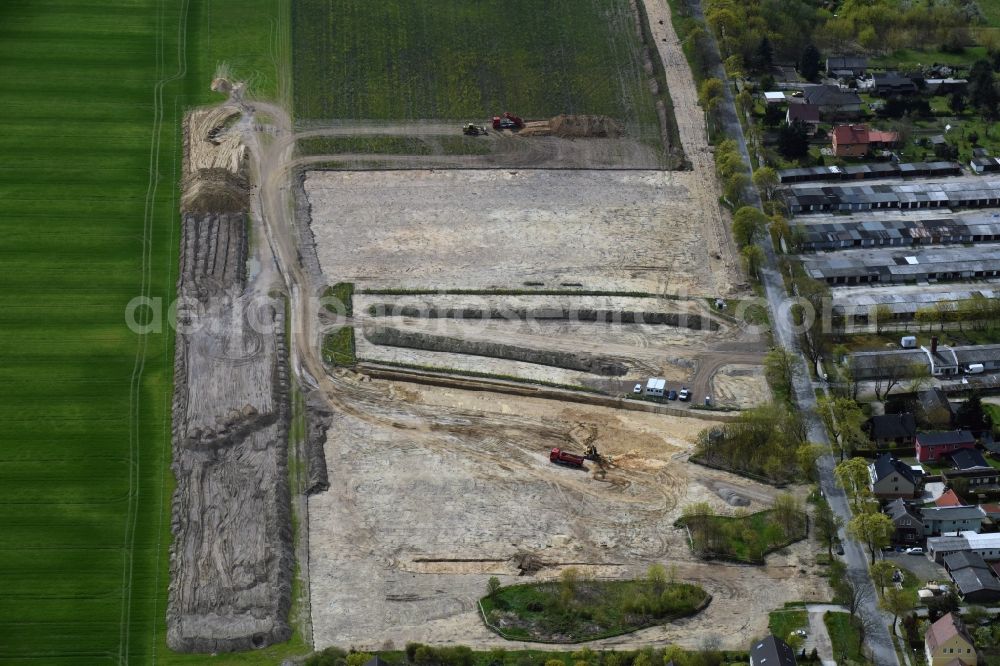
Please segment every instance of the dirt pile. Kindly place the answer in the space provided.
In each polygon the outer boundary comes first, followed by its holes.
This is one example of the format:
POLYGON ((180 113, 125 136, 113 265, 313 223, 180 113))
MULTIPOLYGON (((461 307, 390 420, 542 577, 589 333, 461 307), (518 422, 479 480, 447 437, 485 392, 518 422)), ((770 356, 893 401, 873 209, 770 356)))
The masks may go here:
POLYGON ((563 114, 550 119, 549 124, 553 135, 564 138, 585 138, 589 137, 610 138, 616 138, 623 134, 622 127, 614 120, 604 115, 569 115, 563 114))
POLYGON ((249 185, 245 176, 246 150, 235 127, 242 114, 236 106, 223 106, 196 110, 189 115, 185 124, 185 144, 184 175, 182 186, 181 211, 187 213, 238 212, 247 210, 249 206, 249 185))
POLYGON ((532 363, 608 376, 622 376, 628 372, 628 366, 615 359, 597 356, 585 352, 573 353, 551 350, 544 350, 478 340, 470 340, 449 336, 439 336, 381 326, 369 326, 364 329, 365 339, 374 344, 498 358, 532 363))
POLYGON ((185 177, 182 186, 181 210, 185 213, 234 213, 247 210, 249 206, 249 185, 244 177, 222 168, 201 169, 185 177))

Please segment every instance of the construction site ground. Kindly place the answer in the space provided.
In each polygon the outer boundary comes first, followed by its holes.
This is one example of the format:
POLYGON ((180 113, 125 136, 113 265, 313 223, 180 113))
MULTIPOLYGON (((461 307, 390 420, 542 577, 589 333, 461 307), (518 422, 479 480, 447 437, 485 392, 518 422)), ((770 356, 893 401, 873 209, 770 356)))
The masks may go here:
POLYGON ((767 612, 789 600, 826 600, 830 593, 814 562, 815 543, 801 542, 770 556, 765 567, 751 567, 698 561, 691 555, 684 532, 672 526, 686 504, 705 500, 721 511, 734 512, 721 497, 734 493, 750 501, 749 511, 766 508, 778 490, 736 476, 698 466, 686 460, 696 434, 712 422, 508 396, 354 378, 369 391, 385 393, 384 413, 337 414, 328 434, 326 453, 331 470, 329 491, 309 498, 309 561, 313 631, 317 648, 335 644, 367 648, 400 647, 408 641, 516 647, 485 628, 475 603, 484 593, 487 579, 495 574, 504 584, 556 578, 566 566, 575 566, 586 575, 617 578, 640 575, 654 561, 675 567, 677 578, 699 582, 714 598, 706 610, 691 618, 600 643, 595 646, 633 648, 664 640, 695 648, 712 636, 728 648, 744 648, 752 638, 766 632, 767 612), (594 462, 584 471, 555 466, 547 460, 548 449, 557 446, 580 451, 590 443, 614 460, 603 479, 596 479, 594 462), (444 429, 415 421, 390 427, 383 424, 413 410, 431 410, 450 425, 444 429), (531 577, 522 576, 520 567, 533 558, 542 567, 531 577))
POLYGON ((674 102, 680 139, 693 170, 671 172, 628 168, 654 166, 647 153, 613 140, 491 135, 491 154, 450 154, 442 138, 455 129, 426 123, 339 123, 293 130, 281 109, 260 108, 276 119, 277 139, 260 161, 262 208, 272 244, 291 283, 291 304, 305 328, 293 328, 293 368, 328 401, 332 415, 325 443, 330 489, 308 498, 308 558, 301 568, 309 589, 314 646, 352 645, 358 648, 400 647, 407 642, 518 647, 487 630, 475 609, 490 575, 507 584, 556 577, 568 565, 594 576, 634 577, 656 562, 674 566, 679 579, 699 582, 714 598, 708 609, 691 618, 597 644, 636 648, 663 639, 696 648, 710 638, 740 650, 766 630, 767 612, 789 600, 828 600, 830 592, 813 561, 816 544, 803 541, 770 556, 762 568, 703 562, 692 558, 684 532, 672 526, 685 505, 702 500, 731 513, 734 494, 750 501, 749 511, 768 507, 777 490, 687 462, 698 432, 712 425, 711 419, 646 413, 456 388, 374 379, 348 371, 323 371, 316 359, 321 333, 343 323, 355 326, 358 357, 588 386, 618 395, 651 374, 690 385, 696 400, 717 393, 716 404, 747 408, 768 396, 759 370, 766 344, 745 326, 712 312, 706 300, 748 293, 722 209, 697 92, 663 2, 648 2, 645 7, 674 102), (435 308, 515 308, 696 314, 715 326, 608 324, 567 319, 472 321, 411 315, 375 316, 369 308, 425 298, 362 293, 366 290, 479 290, 479 295, 427 297, 435 308), (597 356, 625 367, 624 374, 600 374, 503 356, 371 343, 364 334, 379 325, 415 335, 564 356, 597 356), (320 137, 416 137, 440 148, 419 154, 294 155, 290 149, 299 138, 320 137), (312 315, 309 295, 337 282, 355 283, 354 317, 346 321, 312 315), (591 443, 614 461, 604 475, 554 466, 546 454, 554 446, 581 453, 591 443), (283 176, 305 170, 298 209, 306 245, 292 248, 280 223, 289 206, 283 176), (504 296, 498 290, 579 291, 568 296, 504 296), (618 292, 620 296, 592 296, 587 292, 618 292))
POLYGON ((418 171, 309 171, 305 183, 321 267, 326 275, 372 287, 455 288, 560 288, 578 286, 585 290, 622 291, 717 296, 735 293, 730 265, 733 259, 710 233, 693 191, 704 186, 701 175, 688 172, 581 170, 426 170, 418 171))
POLYGON ((742 408, 757 406, 769 396, 759 365, 767 343, 752 331, 714 314, 704 299, 687 300, 605 296, 549 296, 443 295, 401 296, 359 293, 354 299, 358 359, 516 377, 536 381, 588 387, 611 395, 632 394, 634 385, 654 376, 664 377, 675 390, 685 385, 693 390, 698 400, 710 394, 719 406, 742 408), (613 359, 628 368, 624 375, 611 377, 594 373, 504 358, 375 344, 365 334, 372 326, 387 326, 402 330, 494 344, 513 344, 532 349, 578 354, 585 353, 613 359), (683 326, 647 322, 660 313, 671 313, 682 317, 683 326), (455 319, 427 316, 447 310, 469 312, 473 315, 455 319), (582 321, 580 313, 587 311, 607 313, 608 321, 582 321), (621 323, 622 313, 635 313, 642 316, 640 323, 621 323), (570 319, 546 319, 545 312, 569 312, 570 319), (492 311, 506 316, 488 319, 474 315, 492 311), (537 313, 538 317, 520 318, 522 312, 537 313), (405 311, 415 316, 391 316, 405 311))

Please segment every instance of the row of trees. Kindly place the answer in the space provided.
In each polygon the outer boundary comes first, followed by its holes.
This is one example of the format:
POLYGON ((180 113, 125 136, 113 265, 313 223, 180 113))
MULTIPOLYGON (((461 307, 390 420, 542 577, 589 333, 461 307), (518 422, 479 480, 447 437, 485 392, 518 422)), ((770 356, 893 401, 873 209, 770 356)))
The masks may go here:
POLYGON ((974 43, 968 27, 985 22, 983 14, 975 0, 845 0, 834 13, 811 0, 762 0, 750 3, 737 0, 706 0, 706 19, 718 42, 728 71, 733 72, 763 73, 770 67, 775 59, 800 62, 805 77, 812 80, 817 73, 814 63, 820 60, 817 45, 835 52, 847 52, 859 48, 874 53, 885 53, 907 48, 932 46, 956 52, 974 43))
MULTIPOLYGON (((716 146, 715 153, 716 172, 722 184, 723 197, 730 206, 737 207, 743 202, 744 192, 750 181, 740 152, 735 141, 731 139, 725 139, 716 146)), ((705 83, 707 84, 711 81, 718 81, 718 79, 711 79, 705 83)), ((703 106, 708 102, 703 102, 703 106)))
POLYGON ((739 67, 749 72, 763 72, 776 60, 796 60, 810 42, 812 31, 831 17, 829 12, 819 9, 810 0, 764 0, 760 2, 748 3, 737 0, 709 0, 705 4, 706 20, 715 35, 724 58, 735 58, 739 67))
POLYGON ((788 409, 785 404, 770 404, 742 411, 736 420, 706 429, 699 434, 694 455, 707 463, 736 471, 764 477, 774 482, 789 482, 801 478, 815 479, 815 462, 822 448, 808 442, 806 425, 797 411, 788 409))

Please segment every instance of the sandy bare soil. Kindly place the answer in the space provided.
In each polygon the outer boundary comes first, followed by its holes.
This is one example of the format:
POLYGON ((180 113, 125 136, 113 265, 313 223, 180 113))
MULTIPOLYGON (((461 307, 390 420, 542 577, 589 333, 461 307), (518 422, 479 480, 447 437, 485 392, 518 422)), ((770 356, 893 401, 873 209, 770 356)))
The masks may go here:
POLYGON ((758 406, 771 400, 770 390, 764 375, 762 366, 732 364, 724 366, 718 370, 711 380, 713 399, 717 405, 743 409, 758 406))
POLYGON ((702 295, 729 294, 733 288, 724 273, 712 272, 709 249, 703 238, 702 216, 691 190, 696 186, 694 174, 652 171, 432 171, 308 172, 305 183, 320 263, 329 282, 349 280, 367 287, 453 288, 525 288, 525 284, 552 289, 580 286, 585 289, 702 295))
POLYGON ((537 577, 553 577, 570 564, 594 576, 629 577, 640 573, 653 561, 676 565, 679 577, 699 581, 716 599, 699 617, 601 644, 630 645, 666 639, 695 647, 707 634, 718 635, 726 646, 737 647, 764 630, 767 611, 787 600, 822 598, 828 593, 813 571, 808 544, 797 544, 759 569, 702 563, 691 558, 683 532, 671 527, 684 505, 702 500, 729 511, 718 492, 731 489, 751 500, 751 511, 764 507, 776 490, 685 462, 696 433, 712 422, 512 397, 377 381, 372 384, 398 404, 423 404, 468 427, 445 432, 387 427, 367 418, 338 414, 327 438, 331 490, 309 500, 311 597, 316 647, 344 643, 367 649, 409 641, 514 646, 485 630, 474 608, 491 574, 508 584, 527 580, 518 576, 518 558, 527 552, 546 563, 537 577), (552 466, 545 455, 552 445, 577 450, 591 442, 616 461, 604 480, 596 480, 591 473, 552 466))

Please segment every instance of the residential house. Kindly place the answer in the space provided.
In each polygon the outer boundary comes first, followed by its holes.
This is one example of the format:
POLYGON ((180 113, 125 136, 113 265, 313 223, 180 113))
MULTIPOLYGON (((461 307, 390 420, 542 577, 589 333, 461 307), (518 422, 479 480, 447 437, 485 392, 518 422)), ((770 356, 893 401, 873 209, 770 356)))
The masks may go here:
POLYGON ((834 128, 832 135, 832 144, 833 152, 836 157, 863 157, 868 154, 869 144, 868 129, 866 125, 841 125, 834 128))
POLYGON ((975 447, 976 441, 971 432, 963 430, 949 431, 919 432, 915 437, 915 451, 918 461, 923 462, 931 461, 935 462, 960 449, 971 449, 975 447))
POLYGON ((966 505, 962 501, 952 489, 948 489, 939 497, 934 502, 935 506, 939 507, 962 506, 966 505))
POLYGON ((870 486, 874 496, 881 499, 902 498, 902 497, 911 498, 915 497, 919 482, 910 466, 899 460, 889 453, 884 453, 868 465, 870 486))
POLYGON ((977 469, 990 468, 989 464, 979 449, 961 449, 953 453, 949 456, 954 469, 959 470, 973 470, 977 469))
POLYGON ((897 543, 913 544, 922 542, 924 538, 924 525, 918 510, 907 505, 902 498, 897 498, 889 503, 886 507, 885 512, 892 519, 895 529, 893 541, 897 543))
POLYGON ((830 85, 815 85, 805 87, 803 91, 803 98, 806 103, 814 105, 818 107, 821 117, 855 117, 861 114, 862 100, 854 91, 842 91, 839 87, 830 85))
POLYGON ((877 72, 872 74, 872 87, 874 94, 884 97, 896 95, 906 95, 915 93, 919 90, 912 78, 901 75, 896 72, 877 72))
POLYGON ((976 553, 988 562, 1000 560, 1000 533, 986 533, 982 534, 968 530, 955 535, 950 535, 928 538, 926 544, 929 557, 936 562, 943 563, 943 558, 953 553, 966 551, 976 553))
POLYGON ((986 517, 986 513, 978 506, 930 507, 921 507, 921 518, 923 523, 925 536, 938 536, 950 533, 958 534, 959 532, 970 531, 976 533, 980 531, 982 522, 986 517))
POLYGON ((804 123, 807 129, 807 134, 811 136, 815 135, 820 123, 820 114, 819 107, 806 103, 789 103, 786 113, 786 121, 789 125, 796 121, 804 123))
POLYGON ((918 393, 918 399, 919 407, 917 415, 918 421, 931 427, 942 428, 950 426, 954 415, 951 405, 945 393, 939 388, 935 387, 918 393))
POLYGON ((989 504, 985 503, 979 505, 984 511, 989 519, 995 523, 1000 522, 1000 505, 996 504, 989 504))
POLYGON ((978 658, 974 644, 960 619, 952 613, 948 613, 932 624, 925 636, 925 654, 927 666, 947 666, 957 659, 965 666, 977 666, 978 658))
POLYGON ((768 636, 754 643, 750 650, 750 666, 795 666, 796 662, 793 650, 785 641, 772 635, 768 636))
POLYGON ((944 557, 944 565, 955 584, 956 589, 963 600, 969 603, 986 603, 1000 600, 1000 583, 989 566, 979 554, 969 551, 962 551, 944 557))
POLYGON ((826 70, 829 75, 835 77, 858 77, 864 75, 867 69, 868 65, 867 59, 862 56, 829 56, 826 61, 826 70))
POLYGON ((960 449, 949 456, 953 468, 941 472, 946 482, 951 483, 958 479, 964 479, 968 486, 968 491, 979 492, 984 492, 997 489, 1000 485, 1000 471, 990 465, 979 449, 960 449))
POLYGON ((899 136, 897 132, 870 129, 869 132, 869 148, 872 150, 878 150, 889 149, 895 147, 899 140, 899 136))
POLYGON ((869 151, 891 147, 898 141, 898 133, 869 129, 866 125, 860 124, 841 125, 834 128, 832 139, 832 146, 835 157, 864 157, 869 151))
POLYGON ((968 85, 967 79, 959 79, 948 77, 950 78, 930 78, 925 80, 926 88, 925 92, 930 95, 946 95, 956 92, 965 93, 968 85))
POLYGON ((867 422, 865 427, 873 444, 877 447, 904 447, 913 445, 917 430, 916 419, 912 413, 904 413, 900 414, 890 414, 874 416, 867 422))

